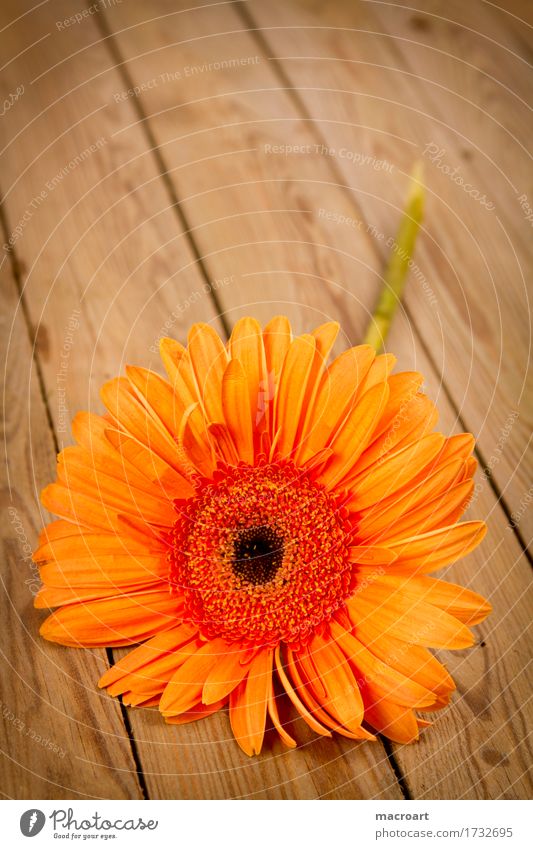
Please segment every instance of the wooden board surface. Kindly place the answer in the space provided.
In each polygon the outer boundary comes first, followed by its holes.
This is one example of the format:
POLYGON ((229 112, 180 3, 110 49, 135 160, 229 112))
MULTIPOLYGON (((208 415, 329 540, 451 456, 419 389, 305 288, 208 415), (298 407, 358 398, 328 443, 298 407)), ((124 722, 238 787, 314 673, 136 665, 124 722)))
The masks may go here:
POLYGON ((140 793, 129 739, 124 730, 120 707, 108 704, 94 692, 94 680, 106 667, 105 651, 77 651, 66 653, 57 646, 45 646, 37 634, 42 615, 33 608, 33 599, 39 587, 38 574, 30 556, 42 523, 51 519, 38 505, 38 491, 54 472, 55 446, 39 384, 39 375, 32 360, 32 344, 8 255, 4 255, 0 269, 4 309, 2 341, 2 360, 6 365, 3 435, 9 446, 2 489, 2 600, 3 624, 0 635, 2 663, 0 746, 3 795, 16 798, 134 798, 140 793))
MULTIPOLYGON (((267 8, 258 1, 249 7, 264 35, 269 50, 335 155, 335 163, 363 211, 383 259, 387 255, 386 237, 393 232, 404 192, 405 177, 417 157, 424 163, 428 198, 424 237, 420 240, 416 261, 420 271, 405 299, 409 317, 440 375, 446 373, 446 389, 459 416, 478 437, 480 451, 512 513, 518 509, 531 484, 522 461, 532 435, 531 376, 526 372, 531 335, 527 281, 532 259, 531 223, 522 213, 517 197, 531 192, 530 111, 523 53, 517 40, 498 47, 501 28, 493 10, 484 11, 481 27, 475 3, 425 4, 423 14, 391 4, 338 2, 318 9, 315 4, 285 4, 280 0, 267 8), (348 153, 384 162, 383 168, 356 165, 348 153), (503 450, 496 450, 509 423, 513 424, 503 450), (462 178, 469 192, 457 183, 462 178), (454 12, 461 24, 452 23, 454 12)), ((533 534, 533 513, 525 511, 520 525, 526 540, 533 534)))
POLYGON ((525 285, 530 264, 529 227, 513 189, 528 193, 528 90, 523 71, 525 31, 495 9, 474 21, 460 4, 436 4, 423 13, 378 3, 179 4, 127 2, 65 26, 73 7, 65 0, 43 4, 18 21, 22 6, 12 0, 2 10, 4 68, 1 99, 23 86, 25 91, 2 118, 1 177, 5 232, 21 231, 1 268, 8 301, 6 329, 9 458, 11 467, 25 471, 5 493, 6 545, 12 556, 2 567, 20 652, 29 665, 4 675, 5 705, 43 736, 64 712, 67 756, 53 758, 39 745, 16 746, 12 720, 6 720, 5 796, 92 795, 131 798, 517 798, 528 794, 527 648, 529 567, 522 550, 533 525, 525 451, 532 425, 525 378, 531 324, 525 285), (388 342, 403 368, 420 368, 440 410, 443 431, 471 429, 480 436, 480 457, 493 475, 480 474, 472 516, 487 518, 490 534, 482 549, 449 569, 446 576, 488 595, 496 612, 478 631, 479 643, 472 651, 444 656, 459 683, 457 699, 416 746, 396 747, 316 740, 296 723, 303 747, 290 753, 270 738, 262 757, 249 761, 233 743, 224 713, 186 728, 167 728, 154 710, 124 712, 94 686, 106 655, 51 647, 35 638, 39 616, 13 576, 21 561, 21 526, 32 546, 41 519, 36 494, 52 475, 54 445, 69 442, 68 419, 78 409, 100 409, 98 386, 130 361, 158 368, 153 344, 162 331, 182 340, 193 320, 211 321, 222 331, 250 311, 262 321, 283 310, 300 331, 331 317, 342 321, 341 348, 360 339, 376 297, 412 161, 431 142, 446 150, 445 162, 460 165, 476 188, 499 201, 494 211, 483 208, 427 158, 428 209, 405 304, 388 342), (298 145, 301 152, 283 156, 274 146, 298 145), (39 693, 29 705, 24 679, 39 693), (64 375, 59 364, 71 339, 64 375), (498 60, 486 44, 499 44, 498 60), (65 688, 65 675, 79 684, 65 688))

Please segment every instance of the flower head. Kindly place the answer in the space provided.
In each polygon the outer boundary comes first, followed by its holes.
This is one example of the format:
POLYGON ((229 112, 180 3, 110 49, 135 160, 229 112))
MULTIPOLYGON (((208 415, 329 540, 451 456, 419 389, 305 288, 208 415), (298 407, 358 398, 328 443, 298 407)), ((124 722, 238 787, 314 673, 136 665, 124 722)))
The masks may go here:
POLYGON ((192 327, 187 347, 163 338, 160 352, 169 379, 135 366, 102 388, 107 415, 78 414, 72 426, 77 443, 59 455, 57 481, 43 491, 43 504, 62 518, 44 528, 35 556, 43 582, 36 606, 58 608, 40 628, 44 638, 71 646, 138 646, 105 673, 99 684, 131 706, 157 706, 168 722, 179 723, 201 718, 228 704, 232 730, 245 753, 260 752, 268 716, 286 745, 295 745, 278 716, 278 690, 283 690, 312 730, 327 737, 335 731, 354 739, 372 739, 375 730, 399 742, 413 741, 426 721, 414 714, 446 706, 455 684, 427 647, 457 649, 472 645, 470 626, 483 620, 491 606, 475 592, 427 576, 471 551, 486 533, 483 522, 459 522, 473 492, 473 438, 467 434, 447 438, 433 431, 438 417, 431 401, 420 391, 422 376, 412 372, 391 375, 394 357, 377 355, 366 345, 351 348, 327 365, 339 327, 331 322, 294 339, 287 318, 276 317, 263 329, 250 317, 237 322, 227 347, 209 325, 192 327))

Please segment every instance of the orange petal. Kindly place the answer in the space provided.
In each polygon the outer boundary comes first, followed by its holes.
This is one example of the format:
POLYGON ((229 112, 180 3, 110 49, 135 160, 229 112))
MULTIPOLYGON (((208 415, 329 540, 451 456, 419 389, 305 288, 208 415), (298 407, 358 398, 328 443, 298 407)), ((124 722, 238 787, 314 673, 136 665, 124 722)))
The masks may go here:
POLYGON ((447 612, 469 626, 475 625, 482 621, 490 613, 492 608, 489 602, 478 594, 464 587, 444 581, 423 576, 415 576, 407 578, 392 575, 388 575, 377 579, 377 583, 381 583, 388 588, 399 588, 406 594, 423 600, 447 612))
POLYGON ((218 637, 201 645, 195 653, 190 655, 170 680, 161 698, 160 709, 164 716, 175 716, 190 710, 201 700, 202 692, 207 679, 212 669, 228 651, 228 644, 218 637))
POLYGON ((326 461, 330 459, 333 455, 333 452, 331 448, 323 448, 304 463, 301 467, 307 470, 307 471, 316 470, 325 465, 326 461))
POLYGON ((211 477, 214 467, 214 461, 211 444, 205 444, 202 435, 202 426, 203 422, 201 410, 198 404, 192 404, 185 412, 181 420, 180 427, 177 438, 177 447, 181 466, 187 475, 191 476, 197 473, 207 477, 211 477))
POLYGON ((222 382, 222 403, 224 419, 239 458, 249 464, 253 464, 254 460, 253 428, 248 381, 242 365, 237 359, 232 359, 227 365, 222 382))
POLYGON ((42 534, 41 544, 32 556, 34 561, 39 562, 67 560, 71 559, 96 558, 102 555, 108 555, 127 556, 132 558, 149 556, 158 557, 165 553, 166 548, 156 540, 151 541, 147 538, 143 540, 108 534, 102 534, 80 533, 79 527, 60 520, 52 525, 63 525, 72 530, 67 536, 44 535, 46 531, 50 529, 50 525, 45 528, 42 534))
POLYGON ((130 694, 124 694, 122 700, 124 705, 130 705, 130 704, 134 707, 138 707, 147 708, 151 707, 158 706, 160 699, 160 695, 149 697, 137 704, 138 703, 134 701, 130 702, 129 699, 130 694))
POLYGON ((306 392, 316 350, 315 338, 307 333, 294 340, 291 344, 284 361, 274 402, 274 432, 277 438, 276 452, 278 456, 285 457, 290 455, 293 450, 296 437, 301 418, 305 413, 306 392))
POLYGON ((387 381, 390 392, 388 401, 379 427, 376 432, 376 437, 378 437, 391 426, 397 417, 405 414, 405 408, 409 403, 417 394, 424 381, 423 375, 417 372, 403 372, 390 376, 387 381))
MULTIPOLYGON (((45 546, 57 540, 67 539, 67 537, 79 534, 80 530, 76 524, 61 519, 52 521, 41 530, 39 534, 39 546, 45 546)), ((36 554, 32 555, 36 560, 36 554)))
POLYGON ((323 376, 313 404, 306 419, 305 430, 302 434, 301 443, 295 458, 302 463, 330 443, 336 431, 353 407, 358 388, 368 372, 375 355, 371 346, 363 345, 347 350, 333 361, 323 376))
POLYGON ((456 688, 453 680, 444 667, 431 653, 427 648, 408 642, 396 639, 387 634, 381 633, 376 633, 375 637, 365 644, 369 651, 389 666, 441 697, 456 688))
MULTIPOLYGON (((317 687, 325 698, 325 692, 319 680, 316 668, 313 663, 308 675, 302 663, 302 656, 300 652, 297 657, 293 650, 287 648, 287 663, 291 679, 297 692, 302 698, 305 707, 314 721, 319 723, 323 730, 322 734, 330 729, 351 739, 360 739, 358 734, 353 734, 335 720, 319 703, 312 694, 317 687)), ((305 715, 302 715, 305 722, 312 728, 314 727, 305 715)), ((310 657, 308 663, 312 663, 310 657)))
POLYGON ((377 579, 351 597, 346 604, 350 619, 364 645, 376 638, 376 634, 383 632, 393 637, 420 645, 442 648, 459 649, 470 647, 473 643, 473 637, 468 628, 451 615, 419 598, 415 598, 401 590, 392 588, 388 589, 377 579))
POLYGON ((284 316, 277 316, 270 321, 265 327, 263 331, 263 340, 265 352, 266 368, 270 388, 269 393, 270 400, 274 397, 274 390, 278 383, 285 357, 289 349, 292 339, 291 327, 288 319, 284 316))
POLYGON ((274 726, 280 738, 285 745, 290 748, 295 748, 297 744, 295 740, 290 736, 283 725, 280 720, 273 683, 271 682, 270 690, 268 698, 268 712, 274 726))
POLYGON ((126 675, 115 684, 108 687, 109 694, 114 696, 123 694, 123 701, 133 706, 141 705, 150 697, 159 696, 158 707, 161 708, 161 698, 170 681, 174 678, 178 671, 191 657, 195 655, 202 644, 199 640, 193 638, 171 651, 162 653, 148 664, 126 675))
POLYGON ((463 433, 447 438, 439 456, 439 462, 440 464, 449 459, 454 459, 461 458, 466 461, 472 453, 475 447, 475 440, 471 433, 463 433))
POLYGON ((261 327, 255 319, 248 317, 238 320, 232 331, 229 343, 230 358, 240 362, 245 378, 244 385, 249 397, 250 420, 257 426, 264 420, 268 407, 268 385, 265 356, 261 327))
POLYGON ((72 521, 78 526, 82 526, 88 529, 101 529, 110 532, 118 532, 120 527, 117 512, 100 501, 90 498, 83 494, 77 493, 60 484, 53 483, 47 486, 41 493, 41 502, 50 512, 72 521))
POLYGON ((243 679, 248 672, 248 666, 242 662, 245 656, 243 651, 232 646, 228 646, 225 654, 219 657, 216 664, 212 667, 205 680, 201 700, 206 706, 225 698, 243 679))
MULTIPOLYGON (((106 430, 111 426, 111 421, 110 417, 102 416, 85 411, 78 411, 73 419, 71 426, 73 435, 77 443, 87 450, 91 455, 100 454, 105 454, 109 455, 114 453, 110 446, 105 434, 106 430)), ((142 473, 137 469, 138 474, 142 473)))
POLYGON ((320 357, 322 367, 319 371, 325 369, 327 359, 330 353, 338 335, 340 327, 339 323, 334 321, 324 323, 311 332, 316 341, 317 351, 320 357))
POLYGON ((160 343, 160 355, 174 393, 181 399, 185 408, 200 400, 197 394, 190 358, 187 349, 175 340, 170 338, 161 338, 160 343))
POLYGON ((50 562, 41 566, 40 571, 42 581, 49 586, 62 588, 83 587, 114 589, 116 594, 126 587, 135 584, 144 584, 165 579, 169 570, 166 555, 126 554, 102 554, 92 553, 70 559, 62 559, 57 562, 50 562))
POLYGON ((170 724, 180 725, 196 721, 207 717, 219 711, 225 704, 227 700, 222 700, 207 706, 200 703, 194 706, 190 711, 186 711, 178 716, 169 716, 165 717, 165 721, 170 724))
POLYGON ((422 438, 433 430, 438 420, 438 414, 432 401, 423 394, 416 394, 405 406, 400 408, 396 416, 388 427, 378 438, 374 438, 370 445, 363 453, 354 467, 353 472, 354 477, 370 467, 375 463, 382 461, 386 456, 422 438))
POLYGON ((73 435, 90 459, 89 465, 125 481, 158 497, 164 497, 167 501, 177 497, 185 497, 192 493, 192 489, 186 480, 165 462, 134 439, 115 429, 107 418, 81 411, 75 417, 72 424, 73 435))
POLYGON ((127 675, 151 664, 162 656, 175 651, 195 637, 197 629, 189 624, 181 623, 175 627, 157 634, 149 640, 127 654, 107 670, 98 682, 99 687, 107 688, 121 680, 127 675))
POLYGON ((121 461, 125 462, 137 469, 142 470, 143 475, 150 480, 158 493, 163 495, 169 500, 186 498, 193 494, 194 489, 188 480, 152 451, 134 438, 125 433, 108 427, 105 432, 105 436, 109 443, 114 447, 121 457, 121 461))
POLYGON ((437 497, 407 513, 395 521, 393 526, 380 535, 380 542, 388 545, 392 545, 402 539, 435 530, 441 527, 453 525, 460 519, 467 507, 473 493, 474 485, 472 481, 465 481, 454 486, 437 497))
POLYGON ((115 598, 69 605, 60 609, 47 618, 41 627, 40 632, 42 636, 50 641, 72 646, 120 646, 138 642, 172 626, 180 612, 178 602, 169 594, 167 584, 162 584, 161 590, 136 593, 115 598))
POLYGON ((391 495, 402 488, 417 474, 431 465, 441 449, 445 439, 441 434, 435 433, 427 436, 387 458, 382 462, 361 475, 359 479, 351 484, 354 489, 354 494, 349 503, 350 509, 360 511, 391 495))
POLYGON ((78 604, 98 600, 116 598, 124 594, 129 594, 133 592, 148 591, 162 588, 162 583, 160 579, 117 586, 112 584, 96 586, 86 586, 58 587, 46 585, 40 588, 34 598, 34 607, 38 609, 49 609, 66 605, 78 604))
POLYGON ((176 445, 174 441, 159 419, 152 414, 133 392, 131 385, 126 378, 116 378, 104 384, 101 390, 101 399, 117 423, 132 436, 164 460, 173 468, 179 470, 179 460, 176 445))
POLYGON ((326 727, 324 727, 302 701, 297 693, 297 689, 301 692, 303 697, 305 690, 301 684, 295 688, 292 684, 284 668, 281 657, 280 647, 275 648, 275 654, 274 654, 277 671, 282 684, 290 700, 308 726, 317 733, 323 736, 331 737, 331 731, 326 727))
POLYGON ((388 387, 386 382, 373 387, 358 400, 329 446, 334 452, 332 459, 327 463, 319 478, 330 489, 337 485, 340 481, 350 473, 355 463, 371 439, 374 431, 379 422, 388 397, 388 387))
POLYGON ((396 362, 396 357, 388 353, 375 357, 366 375, 360 384, 358 391, 359 398, 374 386, 387 380, 396 362))
POLYGON ((126 366, 126 373, 134 392, 142 403, 149 408, 164 426, 169 433, 173 437, 177 434, 181 418, 187 406, 187 398, 180 397, 173 390, 170 384, 156 373, 145 368, 130 366, 126 366))
POLYGON ((465 462, 463 477, 464 480, 472 478, 477 470, 478 464, 477 460, 473 457, 469 457, 465 462))
POLYGON ((360 728, 364 712, 362 698, 355 678, 341 650, 334 641, 315 634, 309 646, 309 650, 320 681, 325 691, 325 698, 321 699, 315 692, 315 696, 325 709, 344 727, 353 732, 360 728))
POLYGON ((287 650, 287 656, 292 678, 307 707, 315 719, 320 721, 325 727, 350 739, 357 740, 376 740, 373 735, 361 727, 356 727, 351 731, 332 717, 314 698, 312 690, 318 681, 316 669, 313 664, 311 678, 307 677, 301 661, 301 656, 297 659, 292 650, 287 650))
POLYGON ((228 359, 226 348, 213 327, 203 323, 199 323, 192 326, 188 335, 188 349, 198 395, 208 423, 209 422, 222 421, 223 417, 222 411, 221 390, 222 379, 228 359))
POLYGON ((395 523, 405 515, 414 511, 420 506, 448 491, 460 478, 463 460, 451 460, 445 462, 444 466, 432 471, 412 486, 408 485, 401 490, 382 500, 370 506, 361 512, 358 522, 358 534, 361 539, 366 540, 372 539, 393 530, 395 523))
POLYGON ((396 559, 397 555, 391 550, 382 546, 351 546, 349 549, 349 556, 350 562, 367 566, 389 565, 396 559))
POLYGON ((406 744, 418 740, 418 722, 412 710, 407 709, 389 701, 382 700, 375 703, 369 703, 365 708, 365 720, 380 733, 397 743, 406 744))
POLYGON ((458 483, 465 478, 464 471, 468 461, 467 453, 473 443, 473 437, 468 434, 457 437, 446 438, 441 450, 432 463, 415 476, 410 483, 411 487, 420 484, 432 472, 444 467, 449 462, 462 460, 463 464, 463 474, 459 475, 456 482, 458 483))
POLYGON ((351 633, 334 620, 330 624, 331 632, 355 671, 359 686, 367 686, 370 691, 382 698, 410 708, 419 707, 425 707, 434 704, 436 697, 432 692, 399 672, 379 659, 372 653, 351 633))
POLYGON ((96 464, 88 451, 78 446, 70 446, 60 453, 58 459, 58 481, 67 488, 91 497, 112 509, 122 513, 141 516, 146 523, 150 523, 171 526, 175 520, 174 510, 170 501, 159 495, 151 483, 132 472, 128 472, 129 476, 128 480, 124 480, 124 469, 120 468, 120 460, 115 464, 112 457, 102 458, 102 462, 96 464), (103 470, 107 467, 109 474, 103 470))
POLYGON ((247 755, 259 754, 262 747, 265 729, 267 705, 272 683, 272 659, 273 651, 269 649, 264 649, 257 654, 250 665, 247 677, 230 693, 230 721, 233 732, 239 745, 247 755))
POLYGON ((485 523, 481 521, 470 521, 446 527, 399 541, 392 546, 398 557, 393 567, 407 570, 429 572, 443 567, 467 555, 479 544, 484 537, 487 529, 485 523))
POLYGON ((339 324, 335 322, 328 322, 315 329, 311 335, 315 338, 316 346, 315 354, 309 375, 306 402, 306 409, 301 419, 297 437, 296 458, 310 429, 314 411, 315 403, 326 367, 327 360, 339 331, 339 324))
POLYGON ((158 696, 158 701, 166 685, 177 669, 196 649, 198 644, 195 639, 196 631, 192 626, 182 625, 159 634, 129 653, 106 672, 99 682, 99 687, 105 687, 109 695, 116 696, 122 695, 124 703, 134 706, 144 704, 146 700, 158 696))
POLYGON ((226 425, 221 423, 211 423, 208 427, 208 431, 213 451, 218 458, 224 462, 231 465, 237 465, 239 461, 237 450, 226 425))

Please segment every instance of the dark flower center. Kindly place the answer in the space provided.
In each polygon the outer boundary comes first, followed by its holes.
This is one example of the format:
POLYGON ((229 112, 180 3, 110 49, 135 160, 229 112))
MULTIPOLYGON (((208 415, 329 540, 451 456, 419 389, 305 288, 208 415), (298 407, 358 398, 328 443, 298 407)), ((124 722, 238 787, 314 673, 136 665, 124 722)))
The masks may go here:
POLYGON ((283 538, 270 527, 265 525, 241 529, 234 544, 234 551, 232 559, 232 568, 236 576, 254 585, 266 584, 273 579, 283 562, 284 553, 283 538))

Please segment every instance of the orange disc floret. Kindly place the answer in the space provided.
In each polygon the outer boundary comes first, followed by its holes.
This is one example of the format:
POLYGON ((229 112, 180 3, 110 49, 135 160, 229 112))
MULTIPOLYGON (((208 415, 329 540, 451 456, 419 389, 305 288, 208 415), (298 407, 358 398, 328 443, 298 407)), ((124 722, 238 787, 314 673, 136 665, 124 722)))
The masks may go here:
POLYGON ((313 480, 310 473, 298 469, 289 461, 269 463, 264 459, 255 466, 241 464, 218 471, 212 480, 199 481, 196 498, 174 503, 179 516, 173 528, 170 575, 170 583, 185 599, 185 617, 196 625, 205 638, 220 637, 252 646, 277 645, 281 640, 292 645, 305 643, 317 628, 325 624, 353 591, 356 570, 348 555, 353 536, 353 522, 339 501, 313 480))

